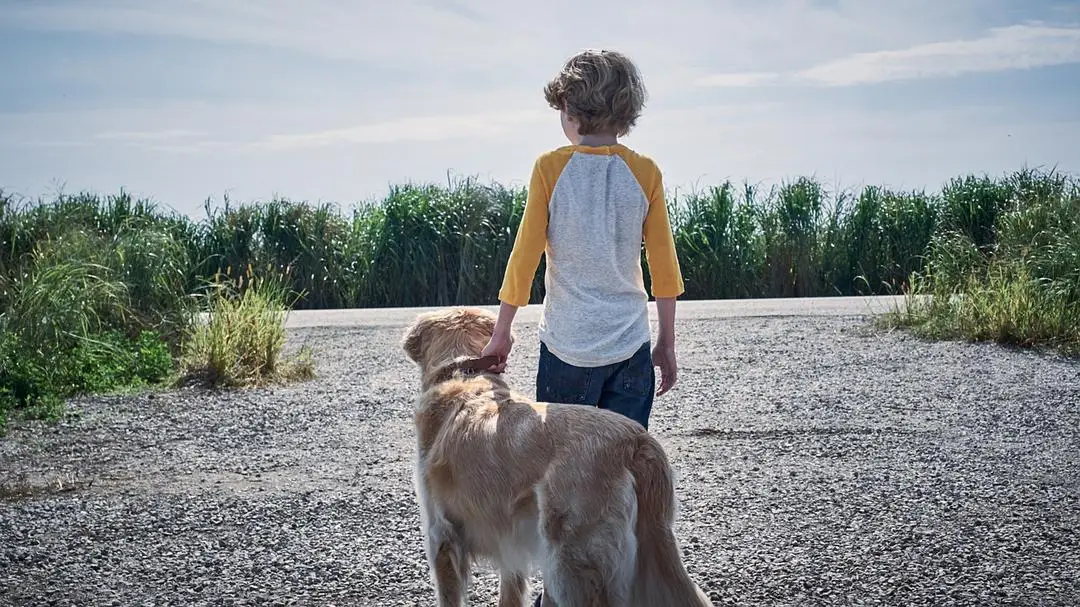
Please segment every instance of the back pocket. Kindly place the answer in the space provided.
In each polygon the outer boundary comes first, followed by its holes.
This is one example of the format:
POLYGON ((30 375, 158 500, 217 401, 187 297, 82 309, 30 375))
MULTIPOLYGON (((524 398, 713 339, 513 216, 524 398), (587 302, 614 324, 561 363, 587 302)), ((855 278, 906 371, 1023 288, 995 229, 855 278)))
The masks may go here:
POLYGON ((592 369, 573 366, 560 360, 541 343, 541 350, 538 364, 537 379, 537 401, 570 404, 594 405, 597 403, 589 402, 589 396, 593 373, 592 369))

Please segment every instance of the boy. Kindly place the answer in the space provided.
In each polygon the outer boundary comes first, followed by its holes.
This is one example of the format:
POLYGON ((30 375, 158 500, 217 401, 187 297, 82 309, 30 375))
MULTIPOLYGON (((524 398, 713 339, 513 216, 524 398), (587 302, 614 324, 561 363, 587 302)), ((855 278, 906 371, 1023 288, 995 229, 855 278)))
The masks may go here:
POLYGON ((502 373, 511 349, 511 327, 517 308, 528 304, 531 286, 541 253, 546 253, 546 292, 539 328, 540 345, 536 397, 540 401, 599 406, 626 415, 647 429, 654 396, 662 395, 675 384, 677 373, 674 330, 675 302, 684 288, 666 208, 661 173, 653 161, 617 142, 633 128, 644 106, 646 92, 636 66, 620 52, 587 50, 568 59, 559 74, 544 87, 545 100, 560 112, 563 131, 571 144, 540 155, 534 165, 525 208, 499 294, 501 303, 495 331, 482 355, 497 355, 501 360, 490 369, 502 373), (659 319, 658 339, 650 354, 650 327, 640 259, 643 240, 659 319), (661 369, 661 383, 656 389, 654 365, 661 369))
MULTIPOLYGON (((543 90, 549 106, 560 111, 563 132, 571 144, 541 155, 534 163, 523 219, 520 223, 499 295, 501 303, 494 333, 481 356, 497 355, 500 361, 490 369, 502 373, 511 349, 511 327, 517 308, 528 304, 531 287, 541 253, 546 253, 545 300, 539 327, 540 347, 536 393, 538 401, 599 406, 621 413, 647 428, 654 395, 662 395, 675 384, 677 370, 674 345, 675 300, 684 290, 665 203, 661 174, 654 161, 618 143, 618 137, 626 135, 642 112, 646 95, 640 74, 632 62, 620 52, 588 50, 571 57, 543 90), (659 330, 656 345, 649 353, 650 329, 640 256, 643 240, 658 314, 659 330), (654 365, 661 367, 661 385, 656 389, 654 365)), ((542 592, 533 607, 543 604, 542 592)))

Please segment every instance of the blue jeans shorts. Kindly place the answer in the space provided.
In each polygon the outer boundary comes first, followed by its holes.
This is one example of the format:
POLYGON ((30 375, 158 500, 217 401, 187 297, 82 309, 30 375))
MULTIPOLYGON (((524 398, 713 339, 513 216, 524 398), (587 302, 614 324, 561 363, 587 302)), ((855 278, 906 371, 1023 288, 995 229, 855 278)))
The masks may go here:
POLYGON ((536 400, 543 402, 588 405, 614 411, 636 421, 647 429, 655 392, 655 371, 651 354, 650 343, 646 342, 627 360, 598 367, 577 367, 560 360, 541 342, 537 375, 536 400))

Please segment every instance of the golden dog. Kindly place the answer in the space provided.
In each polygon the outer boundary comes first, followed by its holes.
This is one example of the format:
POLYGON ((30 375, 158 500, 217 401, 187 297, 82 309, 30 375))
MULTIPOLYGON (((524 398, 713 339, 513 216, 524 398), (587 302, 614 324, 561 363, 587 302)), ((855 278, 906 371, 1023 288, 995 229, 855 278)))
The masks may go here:
POLYGON ((439 607, 464 606, 472 563, 482 558, 494 563, 500 574, 499 607, 520 607, 525 604, 530 570, 539 565, 544 581, 544 605, 564 607, 665 607, 712 606, 710 600, 687 575, 672 528, 676 505, 669 462, 660 444, 640 425, 619 414, 587 406, 538 403, 509 389, 500 375, 485 371, 493 361, 477 359, 494 329, 495 315, 479 308, 454 308, 421 314, 405 334, 402 345, 407 356, 421 368, 421 393, 415 402, 414 418, 417 444, 415 480, 428 561, 439 607))

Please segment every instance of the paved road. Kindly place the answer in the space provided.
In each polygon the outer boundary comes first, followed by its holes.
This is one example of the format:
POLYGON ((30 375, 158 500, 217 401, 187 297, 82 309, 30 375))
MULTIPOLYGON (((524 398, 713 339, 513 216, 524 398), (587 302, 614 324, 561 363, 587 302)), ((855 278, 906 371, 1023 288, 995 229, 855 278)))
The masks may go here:
MULTIPOLYGON (((872 297, 837 297, 684 301, 678 303, 678 319, 728 318, 764 316, 779 317, 804 316, 843 316, 875 314, 891 311, 904 305, 904 298, 900 296, 876 296, 872 297)), ((430 308, 402 308, 350 309, 328 310, 298 310, 291 313, 287 322, 287 328, 378 326, 404 326, 411 322, 419 312, 430 308)), ((518 312, 517 320, 527 322, 537 322, 542 306, 530 305, 518 312)), ((655 307, 650 303, 650 316, 655 319, 655 307)), ((489 309, 497 311, 497 306, 478 306, 489 309)))

